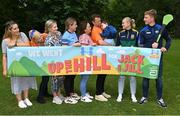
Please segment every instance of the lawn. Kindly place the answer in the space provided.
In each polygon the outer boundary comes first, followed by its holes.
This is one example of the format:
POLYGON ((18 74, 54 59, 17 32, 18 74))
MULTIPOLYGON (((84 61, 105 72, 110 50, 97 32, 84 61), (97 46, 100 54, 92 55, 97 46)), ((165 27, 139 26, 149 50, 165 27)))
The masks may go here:
MULTIPOLYGON (((130 98, 129 85, 129 81, 127 78, 126 81, 124 93, 124 98, 121 103, 117 103, 116 100, 118 94, 117 85, 118 80, 117 76, 108 76, 106 80, 105 89, 106 87, 106 92, 112 95, 112 98, 107 102, 99 102, 94 100, 92 103, 86 103, 80 102, 74 105, 65 104, 59 105, 52 104, 52 98, 47 98, 47 103, 42 105, 36 102, 36 97, 39 91, 31 90, 30 93, 30 99, 33 103, 33 106, 26 109, 20 109, 17 107, 17 103, 14 95, 11 94, 10 82, 10 78, 5 78, 7 79, 0 78, 0 114, 3 115, 11 114, 16 115, 26 115, 30 114, 43 115, 56 115, 60 114, 69 115, 101 115, 111 114, 118 115, 145 115, 143 114, 152 115, 176 115, 180 114, 180 61, 178 61, 180 58, 180 40, 172 40, 172 46, 169 52, 164 54, 164 67, 163 72, 164 70, 163 81, 164 85, 163 90, 163 95, 168 107, 164 109, 158 106, 156 100, 156 95, 155 82, 154 80, 150 81, 150 85, 149 98, 147 103, 142 105, 136 103, 132 103, 130 98)), ((96 77, 92 76, 88 82, 88 88, 89 92, 93 95, 95 94, 95 85, 96 77)), ((141 77, 137 79, 137 93, 136 95, 138 100, 142 97, 142 79, 141 77)), ((75 89, 79 94, 79 81, 81 77, 77 76, 75 82, 75 89)), ((37 77, 38 87, 41 79, 37 77)), ((2 66, 0 66, 0 69, 2 69, 2 66)), ((2 65, 2 60, 0 62, 2 65)), ((1 75, 2 78, 2 72, 1 75)))

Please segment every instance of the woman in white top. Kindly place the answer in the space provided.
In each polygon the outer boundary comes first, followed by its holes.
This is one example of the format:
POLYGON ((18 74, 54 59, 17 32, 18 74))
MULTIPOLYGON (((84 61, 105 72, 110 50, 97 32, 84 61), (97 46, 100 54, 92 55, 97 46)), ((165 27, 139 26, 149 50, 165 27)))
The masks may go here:
MULTIPOLYGON (((3 61, 2 62, 3 66, 3 76, 6 77, 7 73, 7 49, 9 46, 9 48, 17 46, 29 46, 29 41, 27 37, 23 32, 19 32, 19 28, 17 23, 13 21, 8 21, 5 26, 5 32, 3 38, 2 45, 3 61)), ((18 106, 21 108, 26 108, 28 106, 32 106, 32 104, 29 99, 28 96, 28 88, 37 89, 37 86, 36 81, 34 77, 11 77, 11 89, 13 94, 15 94, 18 102, 18 106), (22 95, 23 92, 23 97, 22 95)))

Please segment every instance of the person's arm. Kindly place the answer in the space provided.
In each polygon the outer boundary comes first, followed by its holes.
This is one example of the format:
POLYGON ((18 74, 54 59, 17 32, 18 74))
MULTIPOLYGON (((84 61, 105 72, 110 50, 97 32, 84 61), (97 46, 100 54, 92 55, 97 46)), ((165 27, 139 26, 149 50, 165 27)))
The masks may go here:
POLYGON ((167 51, 170 47, 171 45, 171 40, 172 40, 166 29, 163 31, 163 35, 162 33, 164 40, 165 38, 166 42, 165 47, 167 51))
POLYGON ((98 41, 99 45, 104 46, 111 46, 111 44, 109 44, 102 40, 100 40, 98 41))
POLYGON ((2 41, 2 72, 3 70, 2 74, 3 72, 3 77, 6 77, 7 73, 7 61, 6 54, 7 56, 7 51, 8 43, 7 45, 8 41, 9 40, 5 39, 3 40, 2 41))
POLYGON ((136 41, 135 46, 138 47, 138 42, 139 34, 140 33, 136 32, 136 41))
POLYGON ((94 46, 98 45, 97 44, 93 42, 91 38, 89 36, 89 39, 90 45, 94 46))
POLYGON ((72 46, 79 47, 81 46, 81 44, 78 39, 77 35, 75 33, 76 37, 73 39, 75 39, 75 43, 72 44, 72 46))
POLYGON ((7 73, 7 60, 6 55, 7 54, 3 53, 2 58, 2 63, 3 73, 3 77, 6 77, 7 73))
POLYGON ((110 30, 107 29, 109 28, 105 28, 101 34, 99 34, 103 37, 108 37, 110 34, 110 30))
POLYGON ((71 45, 77 47, 81 46, 82 45, 78 42, 75 43, 71 45))
POLYGON ((94 42, 95 40, 97 44, 98 42, 98 44, 103 46, 104 45, 105 46, 110 45, 104 41, 103 41, 102 37, 101 37, 99 32, 97 31, 92 31, 92 38, 94 42))
POLYGON ((16 42, 16 46, 30 46, 28 37, 24 34, 26 33, 21 32, 20 34, 21 38, 23 41, 24 42, 16 42))
POLYGON ((121 35, 120 37, 120 31, 117 37, 116 44, 116 46, 120 46, 121 42, 120 44, 120 39, 121 35))
POLYGON ((138 46, 140 47, 144 47, 145 43, 145 39, 143 31, 142 30, 139 34, 138 41, 138 46))

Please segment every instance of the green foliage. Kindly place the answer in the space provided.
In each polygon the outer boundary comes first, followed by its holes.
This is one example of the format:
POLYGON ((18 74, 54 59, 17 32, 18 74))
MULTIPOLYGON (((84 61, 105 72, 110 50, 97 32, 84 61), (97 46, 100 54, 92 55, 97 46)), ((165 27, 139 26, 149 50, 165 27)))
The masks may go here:
POLYGON ((108 8, 109 8, 105 13, 106 18, 109 19, 112 24, 116 25, 117 28, 121 28, 121 22, 124 17, 130 17, 136 20, 137 28, 140 29, 144 25, 143 18, 144 11, 151 9, 156 9, 158 13, 157 22, 161 24, 162 23, 162 19, 165 14, 172 14, 175 18, 175 20, 167 26, 167 29, 174 35, 178 37, 180 36, 180 21, 179 23, 180 17, 180 8, 178 5, 180 2, 179 0, 137 0, 139 1, 131 0, 112 0, 109 5, 108 8))
POLYGON ((0 26, 1 24, 0 31, 0 37, 2 37, 4 30, 3 24, 9 20, 14 20, 18 22, 20 26, 21 31, 27 33, 30 29, 34 28, 42 32, 44 31, 44 23, 49 19, 53 19, 57 20, 59 26, 59 30, 64 33, 64 22, 67 17, 75 17, 79 21, 85 19, 90 19, 93 13, 100 14, 104 18, 117 27, 119 31, 121 28, 121 21, 124 17, 128 16, 134 18, 137 24, 137 28, 140 29, 144 24, 143 19, 143 15, 144 11, 154 8, 158 11, 158 15, 157 19, 158 23, 162 23, 162 16, 168 13, 173 14, 175 20, 167 27, 173 35, 180 37, 180 6, 179 8, 180 0, 141 0, 137 1, 133 0, 6 0, 0 3, 0 26))
MULTIPOLYGON (((44 31, 44 24, 48 19, 52 19, 57 20, 58 24, 59 26, 60 24, 60 31, 64 32, 64 21, 69 17, 73 17, 77 19, 78 20, 86 19, 90 19, 90 18, 93 13, 97 13, 101 14, 102 13, 104 8, 108 2, 107 0, 17 0, 19 1, 13 0, 7 0, 1 3, 0 6, 0 16, 1 20, 0 21, 0 25, 3 25, 6 21, 10 20, 14 20, 18 22, 20 26, 21 31, 23 31, 27 33, 30 29, 34 28, 42 32, 44 31)), ((3 26, 0 30, 2 32, 3 28, 3 26)), ((1 37, 2 35, 3 33, 1 33, 1 37)))

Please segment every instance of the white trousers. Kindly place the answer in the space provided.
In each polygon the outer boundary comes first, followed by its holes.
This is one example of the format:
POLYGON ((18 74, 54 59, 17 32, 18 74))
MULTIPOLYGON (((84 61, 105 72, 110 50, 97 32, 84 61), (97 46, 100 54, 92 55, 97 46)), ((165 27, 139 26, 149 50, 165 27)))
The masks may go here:
MULTIPOLYGON (((128 77, 130 81, 130 89, 131 95, 135 95, 136 91, 136 78, 132 76, 130 76, 128 77)), ((122 95, 124 90, 124 86, 125 78, 127 77, 124 76, 120 76, 118 82, 118 90, 119 94, 121 94, 122 95)))

